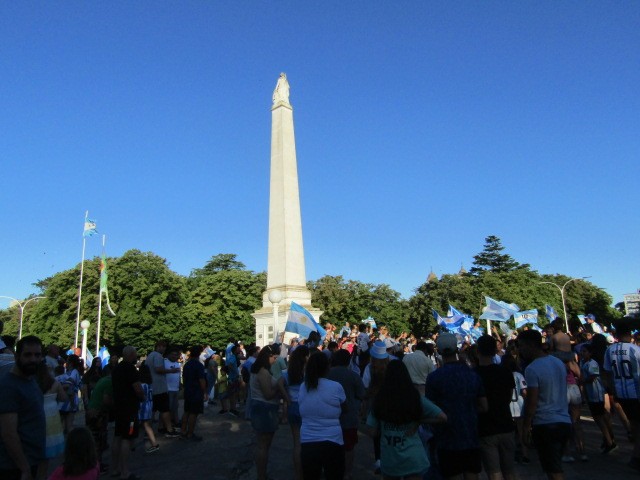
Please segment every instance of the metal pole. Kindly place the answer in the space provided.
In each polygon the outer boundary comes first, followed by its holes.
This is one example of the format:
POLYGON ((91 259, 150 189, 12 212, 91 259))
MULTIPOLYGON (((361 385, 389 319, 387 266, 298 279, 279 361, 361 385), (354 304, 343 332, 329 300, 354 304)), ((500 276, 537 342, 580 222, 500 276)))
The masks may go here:
MULTIPOLYGON (((75 333, 74 349, 77 348, 79 329, 80 320, 81 300, 82 288, 83 274, 83 270, 85 254, 86 242, 86 238, 83 231, 83 244, 82 253, 81 268, 79 285, 78 296, 78 302, 75 333)), ((85 225, 88 219, 88 209, 85 213, 85 225)))
POLYGON ((19 325, 19 332, 18 339, 22 339, 23 323, 24 311, 27 305, 30 301, 45 298, 47 298, 43 296, 39 296, 35 297, 29 299, 23 303, 16 299, 12 297, 6 296, 0 296, 0 298, 4 298, 12 300, 18 304, 20 310, 19 325))
POLYGON ((278 326, 279 304, 280 303, 274 303, 273 306, 273 310, 274 330, 274 334, 273 343, 277 343, 278 327, 278 326))

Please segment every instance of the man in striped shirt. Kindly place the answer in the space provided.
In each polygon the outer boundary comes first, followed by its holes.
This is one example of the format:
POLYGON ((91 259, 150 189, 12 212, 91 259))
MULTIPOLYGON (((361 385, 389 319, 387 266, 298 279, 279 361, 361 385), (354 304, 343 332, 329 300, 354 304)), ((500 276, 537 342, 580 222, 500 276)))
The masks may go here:
MULTIPOLYGON (((631 342, 631 318, 625 318, 616 325, 616 337, 618 342, 609 347, 604 355, 603 369, 607 371, 610 384, 614 387, 615 397, 622 407, 630 422, 633 435, 637 438, 640 428, 640 348, 631 342)), ((630 464, 634 468, 640 471, 640 441, 636 441, 630 464)))

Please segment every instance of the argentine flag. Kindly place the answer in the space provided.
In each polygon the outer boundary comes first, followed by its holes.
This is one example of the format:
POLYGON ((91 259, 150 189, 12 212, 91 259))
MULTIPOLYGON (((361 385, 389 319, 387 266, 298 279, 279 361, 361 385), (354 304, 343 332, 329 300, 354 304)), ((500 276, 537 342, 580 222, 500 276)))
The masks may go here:
POLYGON ((547 304, 546 306, 545 304, 546 313, 546 317, 548 318, 550 322, 554 320, 558 316, 556 312, 553 307, 547 304))
POLYGON ((103 369, 106 367, 110 359, 110 354, 106 346, 102 346, 99 351, 98 354, 97 358, 101 359, 101 364, 103 369))
POLYGON ((511 316, 512 315, 518 312, 519 308, 516 304, 508 304, 504 302, 495 300, 485 295, 486 305, 483 309, 483 314, 479 317, 480 319, 504 322, 508 321, 511 316))
POLYGON ((364 322, 362 323, 369 324, 372 328, 376 329, 377 327, 377 325, 374 319, 370 315, 369 317, 361 321, 364 322))
POLYGON ((577 315, 578 318, 581 324, 584 325, 587 323, 584 314, 580 315, 577 315))
POLYGON ((532 309, 526 311, 516 312, 514 315, 515 324, 516 328, 520 328, 527 324, 537 324, 538 318, 538 313, 536 309, 532 309))
POLYGON ((294 302, 292 302, 291 307, 285 328, 285 331, 297 334, 304 338, 308 338, 311 332, 317 331, 323 340, 326 337, 327 333, 315 320, 311 314, 306 309, 294 302))
POLYGON ((464 316, 464 314, 451 305, 449 305, 449 309, 447 315, 449 317, 460 316, 464 316))

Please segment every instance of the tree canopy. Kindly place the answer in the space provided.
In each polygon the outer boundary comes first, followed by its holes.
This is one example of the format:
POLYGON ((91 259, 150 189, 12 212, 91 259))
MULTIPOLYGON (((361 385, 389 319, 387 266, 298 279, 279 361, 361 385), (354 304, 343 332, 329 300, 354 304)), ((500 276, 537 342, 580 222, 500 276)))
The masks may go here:
MULTIPOLYGON (((135 345, 143 353, 149 352, 156 340, 163 338, 182 346, 198 343, 224 348, 230 336, 251 343, 255 337, 255 323, 251 314, 262 306, 262 294, 266 288, 266 273, 249 271, 232 253, 216 254, 202 267, 194 269, 189 276, 182 276, 171 270, 167 261, 151 252, 129 250, 120 257, 108 257, 110 301, 116 315, 112 316, 103 308, 100 343, 109 346, 135 345)), ((321 321, 340 326, 346 322, 357 323, 370 316, 379 324, 386 324, 393 335, 409 332, 422 336, 437 329, 431 310, 444 314, 450 305, 477 318, 483 309, 485 295, 518 305, 523 309, 538 309, 540 325, 546 324, 544 305, 549 304, 561 315, 563 311, 559 290, 545 281, 563 285, 572 278, 561 274, 540 274, 506 254, 498 236, 487 236, 483 251, 474 257, 474 266, 469 273, 434 275, 417 287, 409 300, 386 284, 374 284, 328 275, 308 282, 314 306, 324 311, 321 321)), ((64 347, 72 345, 75 335, 80 264, 34 283, 44 299, 29 303, 24 314, 23 335, 36 334, 46 343, 56 343, 64 347)), ((585 280, 569 282, 564 290, 570 325, 576 326, 578 313, 592 313, 605 325, 622 316, 621 310, 611 307, 612 299, 606 292, 585 280)), ((81 318, 91 321, 88 336, 90 349, 94 348, 97 320, 100 258, 85 260, 82 295, 81 318)), ((0 320, 5 322, 5 334, 18 334, 19 308, 0 309, 0 320)))

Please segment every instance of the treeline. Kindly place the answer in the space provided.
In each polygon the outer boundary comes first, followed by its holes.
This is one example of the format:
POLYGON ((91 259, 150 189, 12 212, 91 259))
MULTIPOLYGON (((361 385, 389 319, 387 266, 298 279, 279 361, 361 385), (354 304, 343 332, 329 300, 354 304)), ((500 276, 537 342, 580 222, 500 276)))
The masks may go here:
MULTIPOLYGON (((212 257, 203 268, 194 269, 188 277, 171 271, 167 261, 153 253, 130 249, 120 257, 107 258, 110 302, 117 315, 112 316, 103 308, 101 334, 101 343, 109 346, 131 344, 143 352, 149 351, 157 338, 166 338, 177 344, 207 343, 219 348, 225 346, 230 335, 249 343, 255 340, 255 329, 252 313, 262 306, 261 296, 266 287, 266 273, 249 271, 233 254, 220 254, 212 257)), ((477 318, 481 312, 485 295, 519 305, 523 309, 538 308, 540 323, 544 325, 544 304, 551 304, 560 315, 563 310, 559 292, 554 286, 540 282, 552 282, 562 285, 571 278, 560 274, 542 275, 504 253, 498 237, 487 237, 484 250, 475 257, 471 271, 437 277, 432 273, 408 300, 386 284, 371 284, 336 276, 325 276, 308 283, 314 306, 324 311, 322 320, 338 326, 372 316, 378 324, 386 323, 394 334, 407 331, 421 336, 436 329, 432 308, 445 315, 449 304, 477 318)), ((29 303, 24 315, 23 335, 32 334, 40 336, 46 344, 52 342, 66 347, 72 344, 75 336, 78 286, 80 264, 34 284, 44 299, 29 303)), ((565 291, 569 322, 577 322, 576 314, 593 313, 605 326, 622 314, 611 307, 612 299, 606 292, 586 280, 570 282, 565 291)), ((98 304, 100 258, 85 261, 81 313, 81 318, 91 322, 88 334, 89 350, 94 351, 98 304)), ((17 334, 20 311, 16 308, 0 309, 0 319, 5 322, 5 334, 17 334)))

